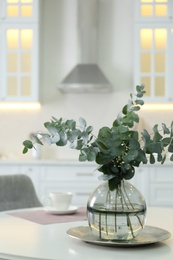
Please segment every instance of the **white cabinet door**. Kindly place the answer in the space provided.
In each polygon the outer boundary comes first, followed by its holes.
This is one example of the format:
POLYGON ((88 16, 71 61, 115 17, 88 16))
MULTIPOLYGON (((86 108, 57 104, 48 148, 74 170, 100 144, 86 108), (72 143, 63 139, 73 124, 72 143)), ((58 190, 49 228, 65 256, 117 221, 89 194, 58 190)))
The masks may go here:
POLYGON ((40 196, 43 197, 43 196, 48 194, 52 191, 71 191, 73 194, 73 198, 72 203, 75 205, 86 205, 88 198, 91 193, 96 187, 96 186, 101 183, 98 181, 98 173, 94 171, 96 167, 92 165, 93 166, 89 166, 83 165, 84 166, 70 164, 62 165, 58 165, 58 164, 53 166, 49 165, 50 166, 45 166, 40 176, 40 196))
POLYGON ((0 80, 1 78, 0 85, 0 101, 11 102, 34 102, 38 101, 38 0, 28 1, 12 1, 0 0, 0 6, 1 10, 0 15, 0 34, 1 38, 0 43, 0 80))
POLYGON ((173 165, 169 164, 159 165, 161 164, 156 164, 154 165, 145 165, 136 170, 135 176, 131 181, 141 192, 143 194, 145 199, 148 206, 154 206, 169 207, 169 206, 173 207, 173 165))
POLYGON ((173 166, 169 165, 163 165, 165 166, 157 167, 159 166, 153 167, 152 168, 152 174, 150 175, 149 184, 150 204, 152 206, 173 207, 173 166))

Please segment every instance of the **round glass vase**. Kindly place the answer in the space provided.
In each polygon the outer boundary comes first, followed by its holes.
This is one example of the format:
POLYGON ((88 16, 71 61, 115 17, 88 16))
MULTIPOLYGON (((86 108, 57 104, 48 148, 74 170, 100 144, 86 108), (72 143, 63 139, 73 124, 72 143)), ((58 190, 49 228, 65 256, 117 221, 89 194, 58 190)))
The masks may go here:
POLYGON ((99 185, 90 196, 88 200, 87 207, 87 211, 88 223, 92 233, 100 239, 109 240, 130 240, 134 238, 140 234, 145 225, 146 213, 146 204, 145 200, 143 196, 133 185, 128 182, 123 180, 117 187, 114 191, 110 191, 109 186, 107 181, 99 185))

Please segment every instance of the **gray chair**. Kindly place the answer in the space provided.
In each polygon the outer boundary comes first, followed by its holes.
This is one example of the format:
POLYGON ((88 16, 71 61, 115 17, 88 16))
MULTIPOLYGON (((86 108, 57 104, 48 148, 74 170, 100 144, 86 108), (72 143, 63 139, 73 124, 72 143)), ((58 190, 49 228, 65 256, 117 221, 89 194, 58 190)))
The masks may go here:
POLYGON ((41 207, 42 205, 39 200, 36 193, 32 180, 27 176, 22 174, 15 174, 13 175, 1 175, 0 178, 0 211, 3 211, 17 209, 26 208, 37 207, 41 207))

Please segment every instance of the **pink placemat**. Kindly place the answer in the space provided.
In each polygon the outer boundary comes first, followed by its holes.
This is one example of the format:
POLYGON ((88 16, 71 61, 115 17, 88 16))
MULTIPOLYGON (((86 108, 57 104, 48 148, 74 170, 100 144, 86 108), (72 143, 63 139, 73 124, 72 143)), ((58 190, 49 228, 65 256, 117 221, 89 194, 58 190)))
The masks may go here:
POLYGON ((10 215, 27 220, 40 224, 44 225, 49 224, 60 223, 78 221, 82 221, 87 219, 86 216, 86 208, 84 207, 80 207, 76 212, 75 214, 65 215, 54 215, 47 212, 43 209, 33 210, 35 211, 24 210, 26 211, 13 212, 7 213, 10 215))

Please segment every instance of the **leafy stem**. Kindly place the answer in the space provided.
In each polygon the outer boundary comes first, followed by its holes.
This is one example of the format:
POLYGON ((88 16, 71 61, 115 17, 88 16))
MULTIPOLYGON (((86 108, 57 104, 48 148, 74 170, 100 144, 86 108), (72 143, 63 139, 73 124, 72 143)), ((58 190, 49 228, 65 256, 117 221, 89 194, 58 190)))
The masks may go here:
POLYGON ((44 125, 47 130, 47 133, 40 132, 33 136, 33 140, 25 140, 23 143, 24 146, 23 151, 24 154, 34 147, 34 144, 45 145, 46 142, 49 145, 64 146, 68 144, 71 149, 75 149, 79 151, 79 161, 95 161, 98 165, 98 170, 104 174, 98 178, 108 181, 109 183, 110 190, 114 190, 123 179, 132 179, 135 173, 135 168, 140 166, 141 163, 145 164, 149 162, 152 164, 156 162, 154 154, 157 154, 157 161, 163 164, 166 158, 165 150, 171 153, 170 160, 173 161, 173 121, 170 127, 167 127, 166 124, 162 123, 162 129, 158 131, 158 124, 154 125, 153 129, 153 133, 149 134, 147 130, 144 128, 141 134, 142 136, 139 140, 139 132, 134 130, 134 125, 139 123, 139 117, 137 113, 144 104, 142 98, 145 93, 144 85, 137 85, 135 94, 130 94, 130 98, 117 117, 113 122, 112 127, 104 126, 100 128, 97 136, 93 135, 93 126, 87 126, 86 120, 80 117, 78 125, 75 120, 66 120, 62 118, 58 119, 54 117, 49 122, 45 122, 44 125))

